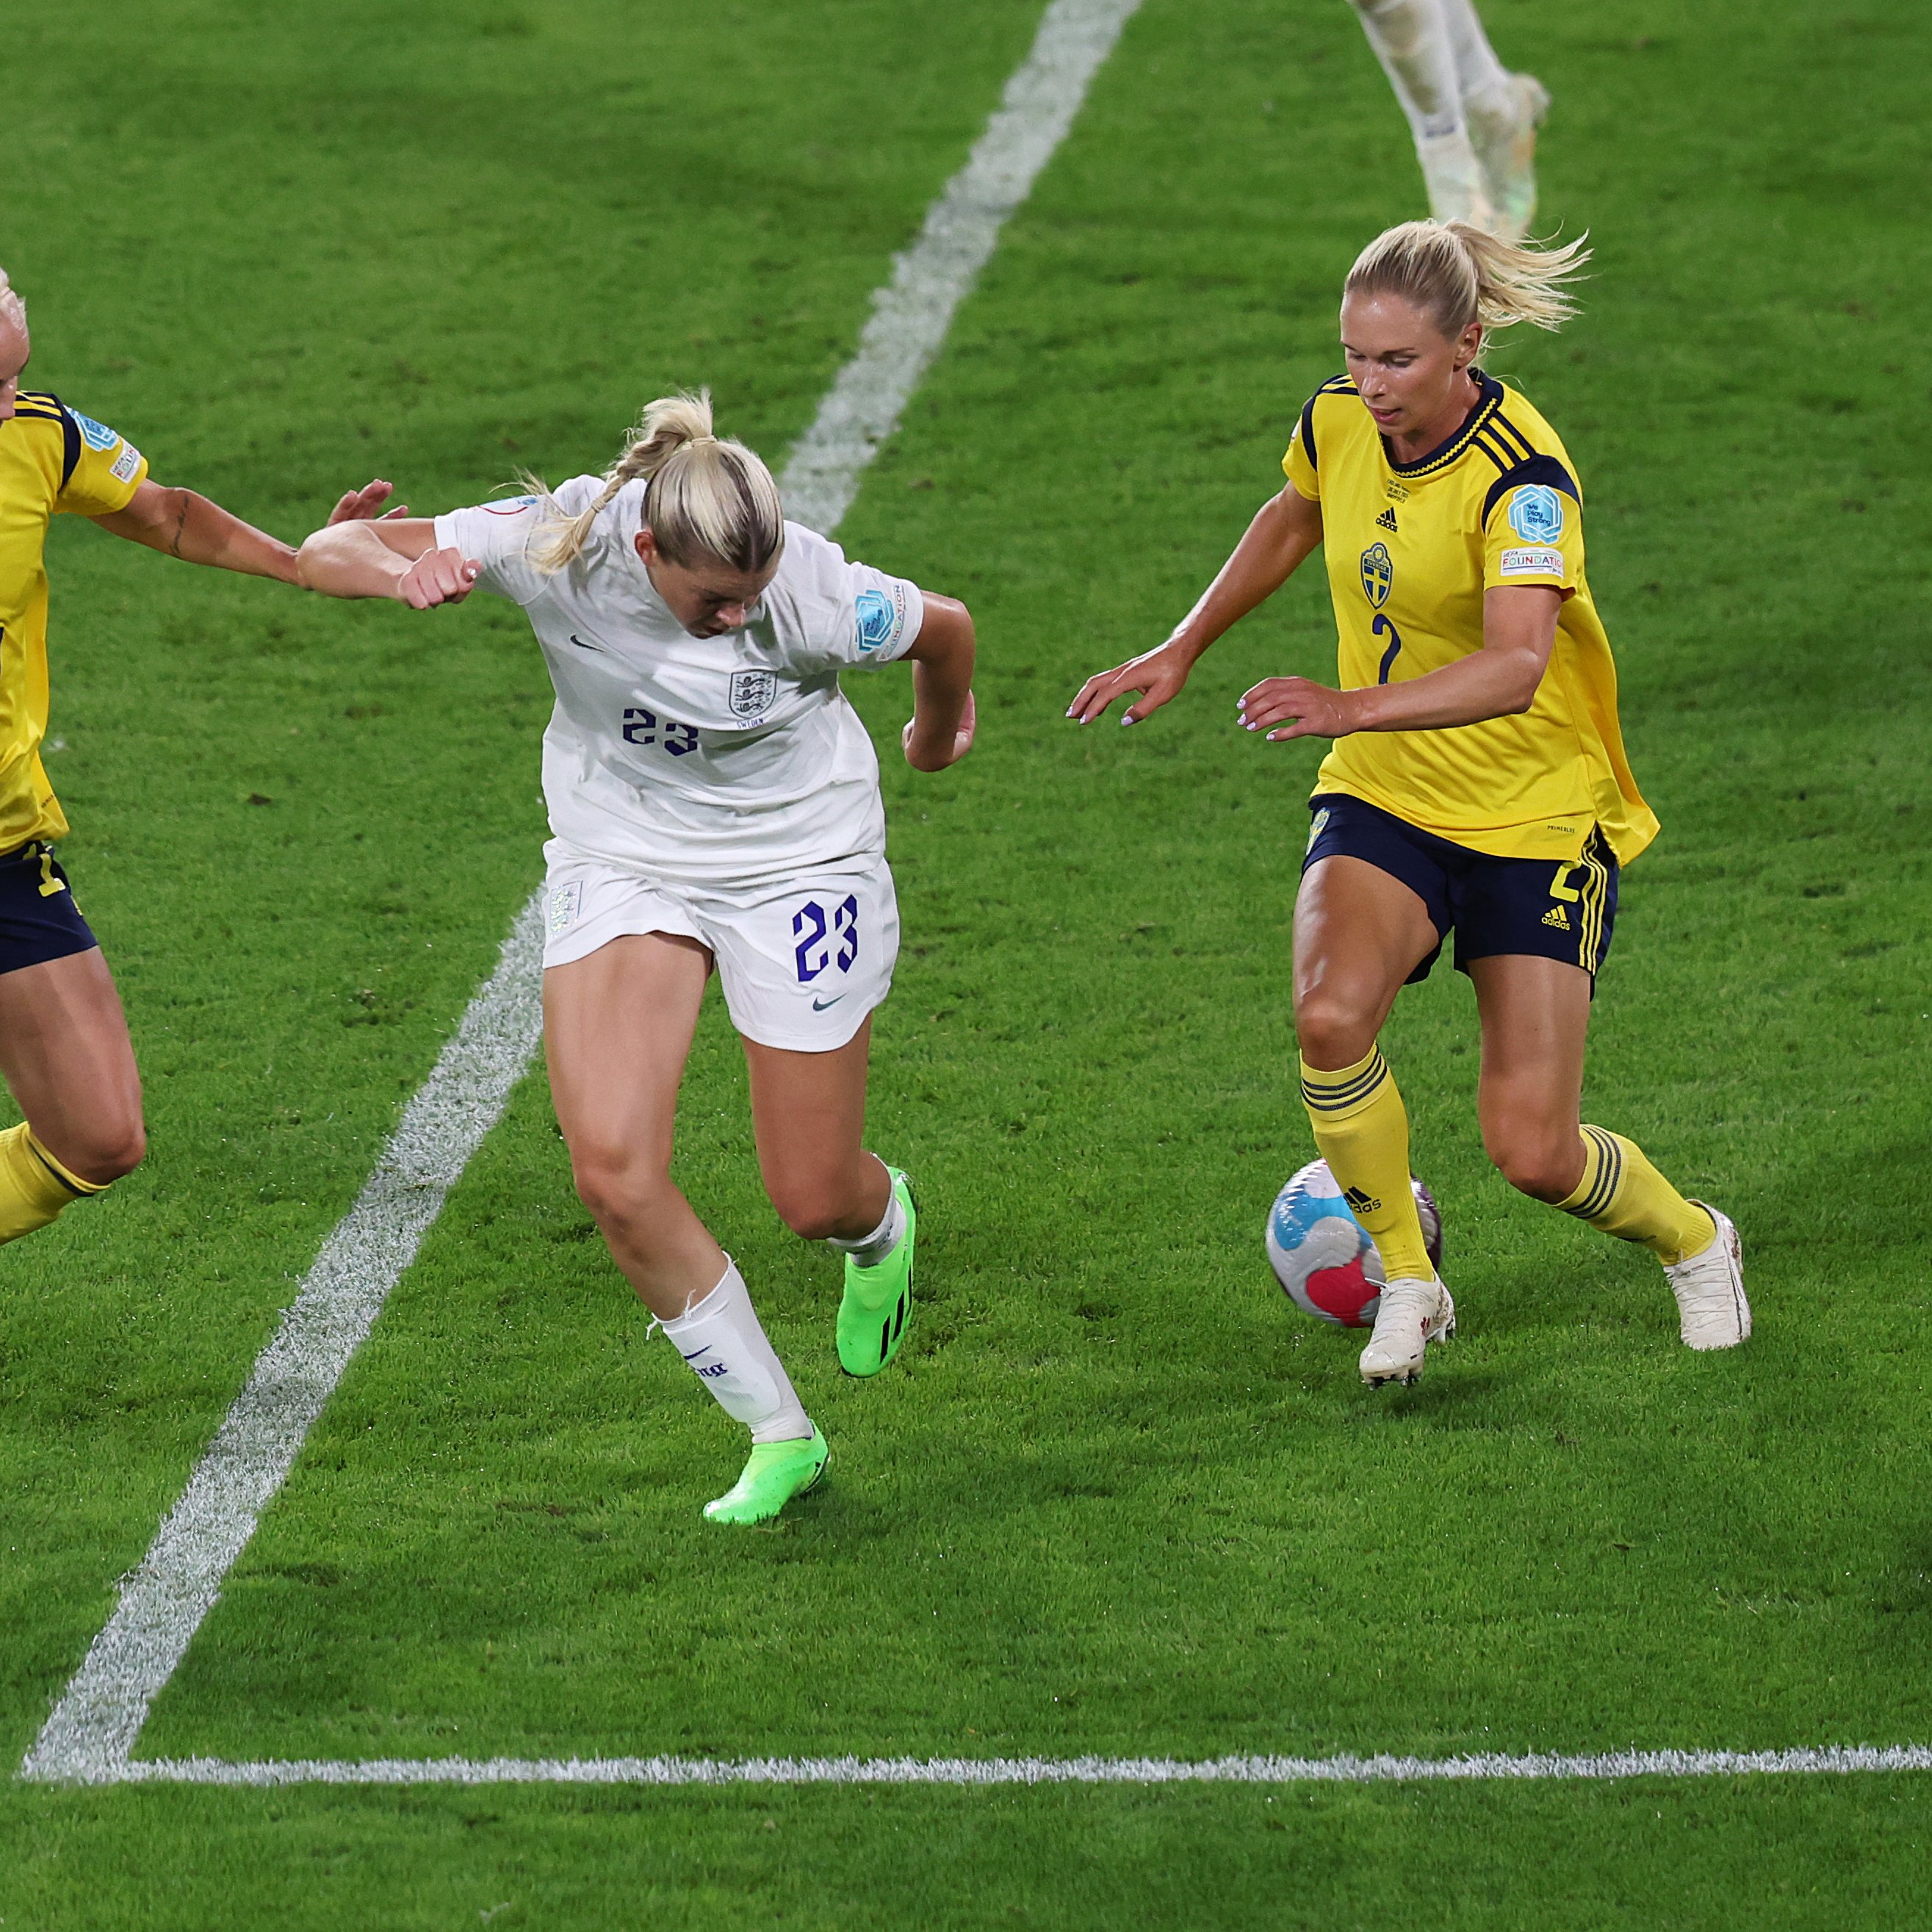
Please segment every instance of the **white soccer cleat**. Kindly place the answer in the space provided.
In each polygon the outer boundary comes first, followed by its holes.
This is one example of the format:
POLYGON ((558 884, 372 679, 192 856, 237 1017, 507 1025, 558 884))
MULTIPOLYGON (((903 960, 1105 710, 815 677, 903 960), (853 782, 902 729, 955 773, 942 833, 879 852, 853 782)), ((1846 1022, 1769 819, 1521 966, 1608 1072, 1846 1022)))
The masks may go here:
POLYGON ((1439 1280, 1399 1276, 1383 1288, 1371 1338, 1359 1358, 1359 1371, 1364 1382, 1373 1387, 1393 1380, 1406 1384, 1414 1382, 1422 1370, 1426 1346, 1453 1335, 1455 1326, 1454 1305, 1448 1288, 1439 1280))
POLYGON ((1485 170, 1472 144, 1470 131, 1460 128, 1450 135, 1418 140, 1415 148, 1424 178, 1432 218, 1442 221, 1459 220, 1495 232, 1499 220, 1487 191, 1485 170))
POLYGON ((1736 1347, 1752 1334, 1752 1317, 1742 1280, 1742 1244, 1737 1230, 1729 1218, 1706 1202, 1694 1202, 1710 1214, 1717 1227, 1716 1239, 1703 1252, 1664 1269, 1680 1309, 1680 1336, 1685 1346, 1702 1352, 1736 1347))
POLYGON ((1492 216, 1485 225, 1504 240, 1520 241, 1527 234, 1534 216, 1537 200, 1534 160, 1538 128, 1548 112, 1551 98, 1546 88, 1532 75, 1516 73, 1510 76, 1514 113, 1498 121, 1472 112, 1467 117, 1471 143, 1480 164, 1492 216))

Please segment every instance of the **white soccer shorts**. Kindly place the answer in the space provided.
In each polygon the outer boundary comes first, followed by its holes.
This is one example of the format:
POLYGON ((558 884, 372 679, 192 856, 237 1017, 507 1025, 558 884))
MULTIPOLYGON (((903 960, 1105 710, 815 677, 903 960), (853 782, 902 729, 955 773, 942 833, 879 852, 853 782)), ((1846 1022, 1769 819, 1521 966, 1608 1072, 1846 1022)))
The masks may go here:
POLYGON ((885 858, 800 874, 771 884, 710 891, 581 854, 553 839, 547 845, 545 969, 580 960, 620 937, 658 932, 694 938, 712 951, 731 1023, 740 1034, 761 1045, 800 1052, 830 1052, 845 1045, 889 992, 900 938, 896 891, 885 858))

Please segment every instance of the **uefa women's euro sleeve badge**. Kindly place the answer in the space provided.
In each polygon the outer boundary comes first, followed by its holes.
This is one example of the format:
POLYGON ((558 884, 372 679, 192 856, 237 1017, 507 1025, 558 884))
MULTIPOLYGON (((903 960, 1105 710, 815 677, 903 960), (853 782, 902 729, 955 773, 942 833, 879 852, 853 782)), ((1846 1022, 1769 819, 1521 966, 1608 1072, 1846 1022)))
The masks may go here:
POLYGON ((1562 495, 1549 484, 1536 484, 1521 485, 1512 493, 1507 513, 1510 525, 1517 535, 1531 544, 1553 544, 1561 536, 1564 526, 1565 514, 1562 495))
POLYGON ((862 653, 869 655, 889 640, 893 628, 893 614, 886 598, 877 590, 868 590, 860 592, 855 600, 858 648, 862 653))
POLYGON ((1568 578, 1565 556, 1556 542, 1564 531, 1568 516, 1562 494, 1547 484, 1520 485, 1510 494, 1506 512, 1510 528, 1523 542, 1503 549, 1498 561, 1498 573, 1504 578, 1530 577, 1568 578))

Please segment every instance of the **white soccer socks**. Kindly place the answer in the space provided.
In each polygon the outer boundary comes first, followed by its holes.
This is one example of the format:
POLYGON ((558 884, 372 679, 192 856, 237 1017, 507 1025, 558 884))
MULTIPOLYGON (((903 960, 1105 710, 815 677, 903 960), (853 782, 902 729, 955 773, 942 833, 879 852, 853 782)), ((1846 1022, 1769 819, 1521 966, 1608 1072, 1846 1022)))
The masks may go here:
POLYGON ((825 1245, 850 1257, 860 1267, 873 1267, 885 1258, 905 1236, 906 1216, 897 1185, 890 1185, 891 1170, 888 1169, 889 1198, 884 1218, 872 1233, 854 1240, 835 1237, 827 1238, 825 1245))
POLYGON ((710 1294, 680 1316, 661 1323, 662 1328, 707 1390, 726 1412, 750 1430, 754 1445, 811 1437, 812 1424, 754 1311, 742 1276, 728 1256, 725 1273, 710 1294))
POLYGON ((1496 122, 1514 117, 1517 104, 1513 77, 1497 57, 1470 0, 1437 0, 1442 24, 1455 70, 1456 88, 1464 118, 1472 124, 1472 135, 1480 138, 1482 122, 1496 122))
POLYGON ((1549 106, 1549 94, 1532 76, 1510 74, 1498 59, 1470 0, 1352 0, 1365 32, 1410 124, 1434 217, 1462 220, 1513 238, 1520 238, 1533 217, 1535 200, 1534 168, 1536 130, 1549 106))
POLYGON ((1486 226, 1491 214, 1480 165, 1466 124, 1456 58, 1439 0, 1353 0, 1363 27, 1408 119, 1426 184, 1432 214, 1441 220, 1460 219, 1486 226))

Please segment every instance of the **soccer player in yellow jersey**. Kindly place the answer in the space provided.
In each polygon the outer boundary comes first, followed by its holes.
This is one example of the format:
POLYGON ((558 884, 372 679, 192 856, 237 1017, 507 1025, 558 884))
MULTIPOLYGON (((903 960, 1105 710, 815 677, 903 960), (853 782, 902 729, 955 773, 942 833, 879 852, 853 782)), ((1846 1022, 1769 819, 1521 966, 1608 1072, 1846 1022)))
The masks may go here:
POLYGON ((1454 1306, 1431 1264, 1411 1190, 1407 1114, 1376 1040, 1402 984, 1424 977, 1453 930, 1456 964, 1474 984, 1482 1036, 1480 1120, 1490 1157, 1519 1190, 1657 1255, 1676 1294, 1683 1342, 1700 1350, 1735 1346, 1750 1333, 1737 1232, 1723 1213, 1682 1196, 1628 1138, 1580 1120, 1586 1038, 1595 977, 1611 941, 1620 868, 1645 850, 1658 829, 1626 762, 1618 726, 1614 663, 1586 580, 1580 485, 1560 440, 1524 397, 1484 374, 1476 360, 1489 332, 1516 321, 1554 328, 1574 310, 1563 285, 1588 256, 1576 243, 1548 252, 1508 243, 1462 224, 1426 221, 1392 228, 1364 250, 1346 278, 1340 322, 1347 373, 1323 385, 1302 411, 1284 461, 1287 486, 1263 508, 1209 590, 1161 646, 1083 686, 1069 713, 1085 724, 1131 694, 1122 722, 1132 725, 1178 695, 1200 654, 1322 548, 1340 632, 1340 689, 1296 676, 1265 679, 1241 699, 1240 723, 1276 740, 1315 735, 1336 741, 1320 769, 1294 923, 1295 1012, 1304 1094, 1318 1148, 1379 1251, 1388 1280, 1360 1370, 1369 1383, 1414 1379, 1429 1343, 1454 1331, 1454 1306))
MULTIPOLYGON (((296 552, 193 492, 152 483, 142 454, 113 430, 20 382, 32 350, 26 308, 0 270, 0 1069, 26 1119, 0 1136, 0 1242, 10 1241, 48 1223, 74 1200, 98 1193, 137 1165, 146 1149, 140 1082, 118 992, 53 847, 69 827, 40 760, 50 708, 46 631, 50 592, 42 554, 50 515, 78 513, 116 534, 190 561, 296 584, 296 552)), ((386 484, 343 497, 332 520, 370 515, 389 492, 386 484)))

